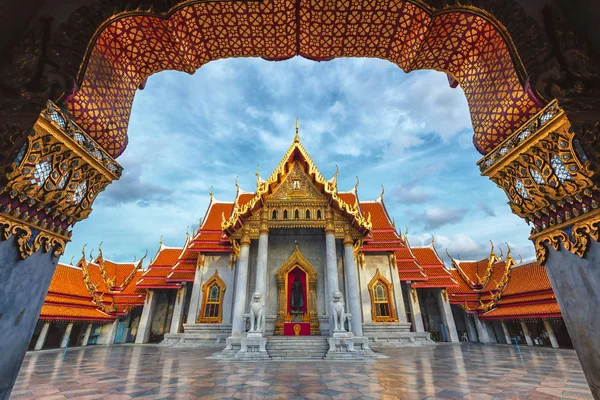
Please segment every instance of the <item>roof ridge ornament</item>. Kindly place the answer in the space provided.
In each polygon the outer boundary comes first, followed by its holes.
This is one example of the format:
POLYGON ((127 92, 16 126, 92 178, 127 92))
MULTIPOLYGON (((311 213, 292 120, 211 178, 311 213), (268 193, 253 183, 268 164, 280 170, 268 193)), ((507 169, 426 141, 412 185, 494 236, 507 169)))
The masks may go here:
POLYGON ((213 190, 213 186, 211 185, 209 192, 210 200, 212 201, 214 199, 213 190))
POLYGON ((380 203, 384 202, 383 201, 384 194, 385 192, 384 186, 382 183, 381 186, 382 189, 380 194, 376 201, 380 203))
POLYGON ((296 120, 296 129, 295 134, 294 143, 298 143, 300 142, 299 137, 299 121, 297 117, 296 120))

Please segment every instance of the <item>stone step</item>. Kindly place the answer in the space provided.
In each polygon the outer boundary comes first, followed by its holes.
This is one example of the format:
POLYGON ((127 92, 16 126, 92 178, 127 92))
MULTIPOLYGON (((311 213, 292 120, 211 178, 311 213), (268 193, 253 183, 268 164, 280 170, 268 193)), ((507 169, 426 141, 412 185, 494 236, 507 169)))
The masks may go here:
POLYGON ((272 360, 301 361, 324 359, 329 348, 327 340, 327 337, 311 336, 293 337, 295 336, 271 336, 266 339, 268 339, 266 348, 272 360))

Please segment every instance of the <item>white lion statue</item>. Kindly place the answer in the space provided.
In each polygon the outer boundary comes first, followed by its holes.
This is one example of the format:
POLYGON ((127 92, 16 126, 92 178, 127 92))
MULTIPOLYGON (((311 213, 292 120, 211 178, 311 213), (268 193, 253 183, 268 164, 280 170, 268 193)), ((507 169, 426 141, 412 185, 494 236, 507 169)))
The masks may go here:
POLYGON ((264 318, 263 317, 263 295, 257 291, 253 293, 251 302, 250 313, 250 332, 261 332, 264 318))
POLYGON ((334 325, 334 331, 345 331, 344 326, 345 319, 344 306, 345 304, 343 300, 343 294, 339 291, 335 291, 333 294, 333 298, 331 303, 331 307, 334 325))

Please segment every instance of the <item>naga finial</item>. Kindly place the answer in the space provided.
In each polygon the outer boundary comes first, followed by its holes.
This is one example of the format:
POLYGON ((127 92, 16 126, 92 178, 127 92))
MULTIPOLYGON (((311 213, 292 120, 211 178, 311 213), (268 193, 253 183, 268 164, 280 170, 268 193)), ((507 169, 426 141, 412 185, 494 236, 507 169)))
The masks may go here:
POLYGON ((159 241, 159 247, 162 247, 163 245, 163 237, 161 234, 159 241))
POLYGON ((383 200, 384 195, 385 191, 384 186, 385 185, 381 184, 381 188, 382 188, 380 196, 379 195, 380 200, 384 201, 383 200))
POLYGON ((235 185, 239 192, 240 187, 238 181, 238 176, 236 176, 235 179, 235 185))
POLYGON ((209 194, 211 201, 214 197, 213 192, 213 186, 211 186, 209 192, 209 194))
POLYGON ((431 236, 431 246, 434 246, 435 244, 435 239, 433 233, 431 236))
POLYGON ((359 178, 360 177, 356 176, 356 183, 354 187, 354 191, 357 191, 360 183, 359 178))
POLYGON ((299 121, 297 117, 296 120, 296 131, 294 141, 294 143, 299 143, 299 121))
POLYGON ((73 265, 73 260, 74 256, 72 256, 69 262, 69 265, 73 265))

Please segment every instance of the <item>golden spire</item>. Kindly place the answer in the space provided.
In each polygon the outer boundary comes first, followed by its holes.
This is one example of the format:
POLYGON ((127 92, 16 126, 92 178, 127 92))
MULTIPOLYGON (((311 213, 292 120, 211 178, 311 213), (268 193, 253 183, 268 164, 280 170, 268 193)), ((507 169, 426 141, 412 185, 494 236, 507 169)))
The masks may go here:
POLYGON ((257 164, 256 167, 255 176, 256 174, 256 184, 257 188, 259 187, 261 182, 261 178, 259 172, 259 164, 257 164))
POLYGON ((299 122, 297 117, 296 122, 296 131, 294 141, 294 143, 299 143, 299 122))

